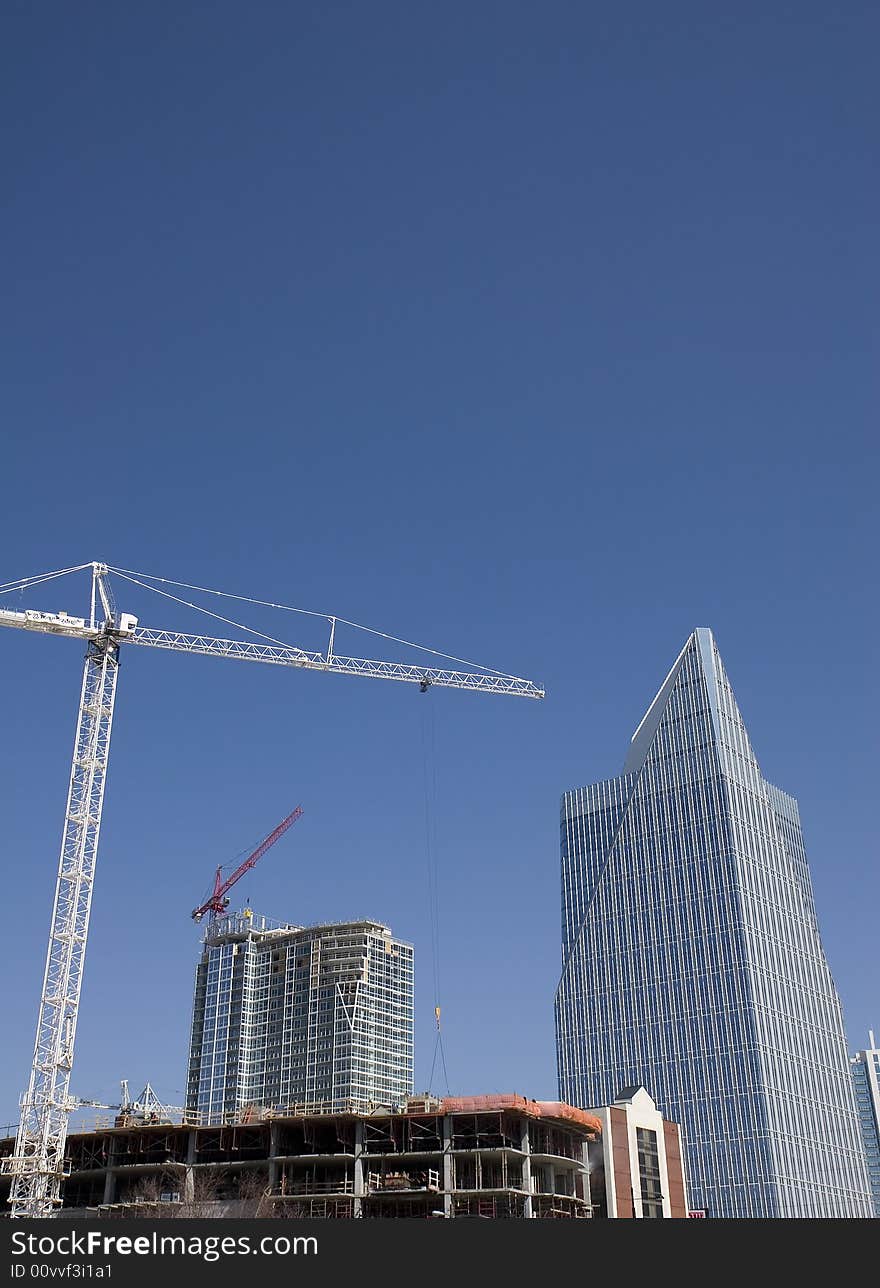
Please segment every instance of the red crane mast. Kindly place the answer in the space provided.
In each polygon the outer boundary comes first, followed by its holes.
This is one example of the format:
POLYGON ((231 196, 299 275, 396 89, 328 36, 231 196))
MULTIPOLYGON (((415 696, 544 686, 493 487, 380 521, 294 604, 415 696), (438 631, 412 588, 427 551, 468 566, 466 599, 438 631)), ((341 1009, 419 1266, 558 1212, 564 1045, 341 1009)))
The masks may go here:
POLYGON ((241 863, 225 882, 221 881, 222 867, 218 866, 215 874, 214 887, 211 897, 202 905, 193 910, 191 918, 198 923, 207 911, 211 913, 210 920, 214 920, 225 911, 230 902, 225 896, 234 884, 248 871, 252 868, 267 851, 299 818, 303 814, 302 806, 297 806, 260 844, 247 859, 241 863))

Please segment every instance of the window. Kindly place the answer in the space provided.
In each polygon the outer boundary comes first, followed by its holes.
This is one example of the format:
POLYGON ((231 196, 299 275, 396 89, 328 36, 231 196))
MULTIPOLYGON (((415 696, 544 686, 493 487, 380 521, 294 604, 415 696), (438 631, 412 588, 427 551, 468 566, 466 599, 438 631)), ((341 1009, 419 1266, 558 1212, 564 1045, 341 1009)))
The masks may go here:
POLYGON ((649 1129, 637 1128, 636 1132, 641 1196, 642 1202, 642 1214, 644 1218, 663 1218, 663 1198, 661 1186, 657 1133, 649 1129))

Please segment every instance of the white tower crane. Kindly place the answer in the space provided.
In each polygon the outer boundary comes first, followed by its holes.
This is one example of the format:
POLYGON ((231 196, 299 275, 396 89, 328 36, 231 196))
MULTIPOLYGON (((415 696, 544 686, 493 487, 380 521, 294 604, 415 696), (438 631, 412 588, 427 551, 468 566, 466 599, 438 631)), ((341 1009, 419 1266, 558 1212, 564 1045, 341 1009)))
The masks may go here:
POLYGON ((51 1216, 60 1206, 68 1116, 76 1104, 69 1091, 121 646, 128 644, 415 683, 424 692, 430 685, 542 699, 544 692, 529 681, 495 671, 462 671, 348 657, 333 652, 338 617, 329 617, 330 633, 326 652, 305 651, 262 636, 261 642, 240 641, 140 627, 136 616, 116 611, 108 583, 109 566, 96 562, 2 585, 0 593, 35 586, 69 573, 91 568, 91 598, 89 619, 53 612, 0 610, 0 625, 73 638, 86 643, 86 653, 62 842, 29 1086, 21 1101, 21 1113, 14 1154, 1 1165, 11 1177, 11 1216, 22 1218, 51 1216))

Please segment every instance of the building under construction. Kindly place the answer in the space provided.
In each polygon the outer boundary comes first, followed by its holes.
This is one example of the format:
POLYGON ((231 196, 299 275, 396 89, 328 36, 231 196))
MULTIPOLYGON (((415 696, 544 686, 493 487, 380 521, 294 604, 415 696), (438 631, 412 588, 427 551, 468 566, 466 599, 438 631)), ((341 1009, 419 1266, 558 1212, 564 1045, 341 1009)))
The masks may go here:
MULTIPOLYGON (((323 1218, 372 1218, 495 1217, 581 1219, 597 1216, 686 1216, 677 1127, 660 1121, 653 1140, 661 1152, 664 1200, 652 1207, 629 1203, 629 1196, 653 1194, 652 1170, 644 1167, 644 1141, 617 1111, 607 1116, 606 1166, 601 1165, 603 1117, 559 1102, 537 1102, 514 1094, 461 1098, 410 1097, 398 1110, 312 1109, 281 1114, 245 1112, 201 1125, 188 1113, 160 1122, 123 1112, 68 1136, 62 1216, 157 1216, 323 1218)), ((14 1140, 0 1141, 0 1158, 12 1151, 14 1140)))
POLYGON ((272 922, 247 910, 209 923, 195 983, 186 1108, 206 1122, 242 1114, 249 1105, 281 1111, 292 1105, 350 1106, 358 1110, 403 1103, 413 1090, 413 948, 376 921, 353 921, 304 928, 272 922))

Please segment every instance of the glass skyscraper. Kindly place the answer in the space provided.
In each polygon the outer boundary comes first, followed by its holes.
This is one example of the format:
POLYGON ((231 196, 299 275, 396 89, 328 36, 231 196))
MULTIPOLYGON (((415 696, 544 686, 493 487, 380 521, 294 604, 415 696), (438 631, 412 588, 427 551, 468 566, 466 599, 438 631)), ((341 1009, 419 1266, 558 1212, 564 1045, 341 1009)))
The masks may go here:
POLYGON ((863 1142, 875 1217, 880 1218, 880 1052, 874 1038, 874 1032, 869 1031, 869 1048, 858 1052, 851 1060, 851 1069, 860 1128, 863 1142))
POLYGON ((561 829, 563 969, 555 1000, 560 1098, 584 1107, 611 1104, 624 1086, 642 1084, 666 1117, 682 1124, 691 1207, 715 1217, 870 1217, 871 1204, 855 1107, 840 1003, 821 943, 796 801, 763 779, 711 631, 701 627, 690 636, 633 737, 621 776, 564 794, 561 829))
POLYGON ((392 936, 390 929, 373 921, 338 923, 305 928, 272 923, 247 911, 209 924, 196 973, 186 1108, 211 1123, 251 1106, 278 1109, 307 1107, 367 1110, 375 1105, 397 1105, 413 1092, 413 948, 392 936))

